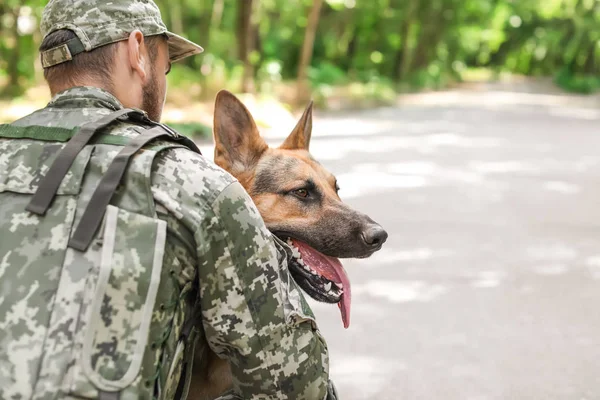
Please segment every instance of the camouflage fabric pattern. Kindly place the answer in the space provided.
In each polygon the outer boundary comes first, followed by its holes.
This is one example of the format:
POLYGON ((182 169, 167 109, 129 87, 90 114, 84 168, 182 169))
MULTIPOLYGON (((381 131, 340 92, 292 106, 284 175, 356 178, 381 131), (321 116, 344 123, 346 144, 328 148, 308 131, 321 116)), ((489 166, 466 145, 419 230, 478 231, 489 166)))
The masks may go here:
POLYGON ((166 226, 165 222, 111 206, 107 211, 102 245, 111 249, 102 253, 99 276, 92 302, 92 318, 87 318, 92 324, 85 338, 83 359, 90 362, 83 365, 84 369, 88 368, 87 376, 96 376, 96 385, 107 390, 129 385, 137 375, 137 363, 142 360, 135 359, 146 345, 146 334, 155 300, 162 265, 166 226))
POLYGON ((47 328, 52 315, 54 298, 61 272, 62 257, 69 224, 73 218, 76 202, 72 197, 60 196, 46 217, 51 220, 53 224, 42 224, 40 218, 23 211, 29 197, 10 192, 1 192, 0 197, 2 204, 0 228, 3 237, 0 246, 0 399, 32 398, 37 378, 37 369, 39 365, 39 357, 44 348, 44 339, 49 333, 60 339, 67 327, 54 331, 47 328), (55 239, 39 242, 35 236, 42 236, 55 239))
MULTIPOLYGON (((51 0, 44 9, 40 25, 41 33, 44 38, 55 30, 66 29, 72 30, 77 36, 87 52, 99 47, 126 39, 131 32, 138 29, 146 36, 164 34, 169 37, 169 46, 170 60, 174 62, 191 55, 200 53, 204 50, 198 45, 168 31, 162 20, 159 8, 152 0, 115 0, 111 1, 89 0, 51 0)), ((68 53, 61 51, 50 51, 43 54, 41 58, 47 57, 54 63, 69 61, 68 53)))
POLYGON ((194 168, 185 168, 186 163, 194 161, 192 165, 204 170, 210 168, 221 174, 219 169, 204 159, 190 160, 185 152, 180 155, 170 154, 158 163, 171 161, 172 170, 164 168, 167 175, 156 173, 153 191, 156 199, 175 214, 182 215, 184 221, 191 220, 198 209, 197 198, 211 198, 212 207, 205 210, 206 215, 196 233, 197 252, 199 260, 200 295, 204 329, 212 349, 231 360, 236 392, 245 394, 244 399, 272 398, 301 399, 322 398, 326 390, 326 381, 320 378, 327 374, 328 364, 325 342, 315 327, 312 312, 306 313, 299 301, 302 295, 287 271, 286 262, 273 245, 273 237, 266 229, 259 214, 242 186, 236 181, 218 192, 208 193, 205 185, 178 187, 173 185, 171 177, 177 175, 184 183, 193 181, 194 168), (279 269, 272 267, 280 263, 284 266, 279 269), (298 375, 300 365, 302 373, 298 375))
MULTIPOLYGON (((85 254, 65 248, 70 227, 76 224, 97 183, 120 147, 94 144, 79 155, 47 216, 41 219, 23 211, 44 170, 62 145, 58 143, 0 139, 0 230, 11 239, 0 242, 0 398, 98 398, 99 390, 121 389, 121 399, 151 399, 157 390, 160 398, 171 399, 180 383, 181 365, 191 351, 190 344, 181 340, 183 325, 198 295, 193 279, 197 275, 202 313, 199 325, 206 339, 198 342, 200 352, 206 344, 231 363, 235 386, 222 399, 332 399, 336 397, 328 378, 328 350, 305 299, 288 272, 286 256, 289 247, 271 236, 245 190, 233 177, 203 157, 177 145, 160 142, 135 156, 122 184, 113 201, 116 230, 108 229, 108 216, 97 239, 85 254), (166 225, 166 238, 159 279, 154 274, 154 251, 160 223, 166 225), (101 273, 107 238, 115 237, 108 279, 101 273), (147 329, 143 329, 143 305, 152 303, 147 329), (126 376, 136 358, 141 358, 138 375, 126 376), (155 300, 148 294, 155 287, 155 300), (104 293, 99 304, 96 293, 104 293)), ((21 126, 38 125, 71 128, 122 107, 112 95, 97 88, 73 88, 56 96, 48 107, 14 123, 21 126)), ((118 121, 110 127, 110 133, 134 137, 141 128, 118 121)))
POLYGON ((72 55, 67 45, 65 44, 41 53, 41 63, 44 68, 52 66, 68 61, 72 60, 72 55))
MULTIPOLYGON (((161 222, 143 215, 153 215, 154 207, 150 192, 150 175, 155 152, 145 151, 135 157, 127 173, 125 182, 116 194, 114 203, 120 206, 117 220, 126 219, 112 230, 105 230, 85 254, 66 248, 69 230, 77 222, 102 175, 120 148, 115 146, 98 145, 86 148, 80 153, 59 189, 55 205, 68 202, 65 213, 39 218, 23 211, 29 195, 35 191, 43 174, 63 144, 49 142, 0 140, 3 158, 0 201, 29 217, 26 225, 13 227, 12 237, 23 242, 1 241, 0 254, 8 254, 7 262, 22 268, 5 268, 0 278, 6 285, 0 293, 8 316, 15 311, 14 301, 20 294, 9 291, 21 278, 22 286, 40 283, 44 291, 34 291, 27 299, 27 306, 48 305, 47 313, 35 312, 23 318, 37 324, 36 336, 28 338, 39 346, 28 346, 27 359, 23 349, 11 348, 14 343, 11 339, 23 333, 13 319, 3 320, 4 310, 1 305, 0 320, 6 323, 4 332, 15 332, 5 337, 7 341, 0 352, 0 368, 7 372, 0 374, 0 398, 11 398, 21 393, 33 393, 33 399, 45 399, 60 388, 60 393, 92 398, 98 397, 98 388, 106 390, 123 390, 121 398, 151 399, 154 389, 154 377, 160 363, 169 363, 161 347, 166 340, 178 340, 165 335, 171 331, 173 310, 179 307, 177 290, 167 290, 160 300, 174 306, 170 313, 157 306, 147 291, 164 280, 168 286, 171 273, 181 272, 176 268, 164 271, 164 277, 156 278, 151 260, 153 246, 152 227, 161 222), (96 290, 103 264, 111 266, 101 293, 96 290), (15 256, 15 250, 31 242, 26 249, 29 258, 23 261, 15 256), (15 360, 27 360, 27 368, 15 369, 15 360), (114 249, 106 254, 106 244, 113 237, 114 249), (36 271, 52 270, 45 281, 36 271), (151 299, 149 307, 144 307, 143 297, 151 299), (30 379, 28 388, 22 379, 30 379), (16 192, 19 201, 12 199, 16 192), (23 274, 28 267, 32 272, 23 274)), ((56 98, 52 105, 67 103, 87 93, 91 89, 82 89, 56 98)), ((140 128, 116 123, 117 133, 132 137, 140 128)), ((91 118, 94 102, 90 98, 77 104, 83 106, 79 110, 91 118)), ((117 108, 109 94, 100 93, 95 99, 96 104, 110 102, 117 108)), ((43 111, 31 117, 43 121, 48 115, 43 111)), ((97 116, 109 113, 108 109, 97 109, 97 116)), ((66 123, 55 111, 52 119, 66 123)))

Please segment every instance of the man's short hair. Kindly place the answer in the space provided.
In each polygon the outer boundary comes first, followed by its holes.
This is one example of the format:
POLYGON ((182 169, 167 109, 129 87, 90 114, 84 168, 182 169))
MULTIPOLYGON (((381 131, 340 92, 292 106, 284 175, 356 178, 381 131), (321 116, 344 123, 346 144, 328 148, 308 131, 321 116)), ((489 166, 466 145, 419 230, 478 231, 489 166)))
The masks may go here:
MULTIPOLYGON (((67 87, 74 86, 79 82, 91 79, 100 82, 108 89, 112 89, 112 75, 117 48, 115 42, 92 50, 88 52, 83 52, 75 56, 70 61, 52 66, 44 69, 44 76, 49 85, 51 90, 56 87, 67 87)), ((63 29, 51 33, 44 39, 40 46, 40 52, 59 46, 76 37, 74 31, 63 29)), ((149 52, 150 58, 155 59, 158 54, 158 44, 161 39, 164 40, 162 35, 145 36, 145 42, 149 52)))

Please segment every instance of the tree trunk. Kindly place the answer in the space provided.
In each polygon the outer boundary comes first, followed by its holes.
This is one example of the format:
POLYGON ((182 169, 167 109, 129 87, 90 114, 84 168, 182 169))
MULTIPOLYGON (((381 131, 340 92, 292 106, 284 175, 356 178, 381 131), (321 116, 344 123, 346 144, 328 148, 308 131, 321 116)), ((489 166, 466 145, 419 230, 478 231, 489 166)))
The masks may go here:
POLYGON ((208 50, 211 38, 213 30, 218 30, 221 23, 223 13, 224 5, 224 0, 214 0, 212 7, 210 22, 209 27, 206 32, 207 32, 206 38, 204 40, 205 45, 208 50))
POLYGON ((315 38, 319 20, 323 0, 313 0, 313 4, 309 16, 302 48, 298 70, 297 92, 296 97, 298 104, 305 102, 310 96, 308 84, 307 73, 312 58, 315 38))
POLYGON ((420 0, 411 0, 407 7, 407 13, 401 32, 401 47, 397 56, 399 60, 399 67, 397 76, 400 81, 405 79, 410 71, 412 54, 410 46, 410 37, 418 6, 420 0))
POLYGON ((13 47, 9 51, 7 70, 9 79, 6 87, 5 88, 5 94, 9 96, 17 95, 21 90, 19 82, 20 75, 18 66, 20 58, 19 34, 17 21, 20 14, 20 6, 16 6, 11 13, 13 17, 13 25, 10 33, 13 38, 13 47))
MULTIPOLYGON (((35 63, 34 64, 34 74, 37 81, 39 82, 43 80, 43 68, 41 64, 42 63, 37 62, 35 63)), ((33 43, 35 43, 38 47, 42 40, 42 35, 39 29, 35 29, 33 33, 33 43)))
POLYGON ((215 0, 213 6, 211 20, 211 27, 213 27, 217 30, 221 23, 224 7, 224 0, 215 0))
POLYGON ((209 4, 206 10, 203 8, 201 12, 203 16, 197 21, 200 25, 199 30, 200 34, 198 38, 198 41, 201 46, 206 49, 210 49, 210 39, 212 28, 213 21, 214 17, 214 13, 215 1, 211 0, 204 1, 209 4))
POLYGON ((171 24, 171 28, 174 33, 180 35, 184 35, 184 28, 182 6, 182 0, 170 0, 171 24))
POLYGON ((250 13, 250 7, 253 0, 238 0, 237 25, 238 56, 239 60, 244 61, 246 60, 247 50, 247 43, 245 35, 247 31, 247 26, 249 25, 250 13))
POLYGON ((345 61, 344 66, 347 71, 351 71, 354 63, 354 59, 356 54, 357 44, 357 37, 355 31, 352 33, 352 37, 349 42, 347 47, 346 56, 344 57, 345 61))
POLYGON ((392 68, 391 75, 394 81, 398 82, 400 79, 400 73, 401 65, 403 58, 403 48, 402 46, 397 49, 397 50, 394 57, 392 68))
POLYGON ((592 41, 588 48, 586 59, 583 68, 583 72, 590 75, 598 73, 595 67, 596 65, 595 55, 596 45, 594 41, 592 41))
POLYGON ((429 7, 429 11, 423 19, 422 17, 422 29, 416 46, 414 59, 412 65, 414 69, 418 70, 427 67, 437 46, 439 40, 443 35, 445 25, 445 21, 443 17, 444 8, 437 3, 437 7, 430 3, 429 7))
POLYGON ((252 16, 256 14, 258 1, 252 0, 239 0, 238 17, 238 50, 239 58, 244 64, 244 71, 242 81, 242 92, 251 93, 255 91, 254 82, 254 66, 250 57, 251 54, 255 48, 257 31, 256 20, 252 16))

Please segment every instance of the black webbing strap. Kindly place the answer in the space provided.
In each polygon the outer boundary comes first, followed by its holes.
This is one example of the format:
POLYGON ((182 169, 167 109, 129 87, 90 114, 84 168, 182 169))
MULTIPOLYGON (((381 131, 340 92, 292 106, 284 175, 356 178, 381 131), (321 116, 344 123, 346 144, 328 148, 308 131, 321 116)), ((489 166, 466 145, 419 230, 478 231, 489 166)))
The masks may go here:
POLYGON ((92 122, 82 125, 79 130, 67 143, 57 156, 40 183, 36 192, 27 206, 26 210, 39 215, 44 215, 49 207, 57 192, 65 176, 68 172, 78 154, 90 141, 97 131, 105 127, 120 117, 131 114, 141 114, 140 111, 132 109, 121 109, 92 122))
POLYGON ((162 123, 154 121, 148 118, 147 115, 142 115, 136 118, 138 123, 140 123, 156 127, 157 126, 162 127, 163 129, 171 134, 172 138, 179 142, 180 142, 191 150, 201 155, 202 155, 200 150, 195 143, 195 142, 187 137, 180 134, 170 127, 162 123))
POLYGON ((48 50, 41 52, 41 62, 44 69, 71 60, 76 55, 85 51, 85 47, 78 37, 71 39, 65 43, 48 50))
POLYGON ((144 120, 144 123, 148 121, 156 125, 161 127, 170 133, 174 139, 181 143, 193 151, 201 155, 202 155, 201 151, 197 146, 194 141, 185 136, 183 136, 178 133, 170 127, 164 124, 155 122, 148 120, 144 120))
POLYGON ((117 155, 113 160, 96 188, 68 245, 76 250, 83 251, 87 249, 103 219, 106 209, 124 174, 131 158, 136 153, 145 145, 151 141, 162 136, 166 136, 172 139, 173 137, 160 126, 157 126, 146 131, 132 139, 117 155))

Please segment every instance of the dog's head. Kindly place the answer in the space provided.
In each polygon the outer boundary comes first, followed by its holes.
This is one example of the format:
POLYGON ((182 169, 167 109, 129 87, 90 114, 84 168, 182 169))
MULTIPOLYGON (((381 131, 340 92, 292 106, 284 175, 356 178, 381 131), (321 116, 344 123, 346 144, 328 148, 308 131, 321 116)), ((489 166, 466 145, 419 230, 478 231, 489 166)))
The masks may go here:
POLYGON ((355 210, 342 202, 339 196, 336 178, 308 153, 312 127, 312 103, 308 106, 297 125, 280 147, 271 149, 261 137, 252 116, 245 106, 234 95, 222 90, 217 96, 214 115, 215 163, 235 176, 249 193, 261 214, 269 230, 276 236, 290 244, 296 260, 290 267, 294 279, 310 296, 319 301, 339 303, 345 327, 349 325, 350 283, 338 258, 367 258, 380 249, 387 238, 385 230, 366 215, 355 210))

